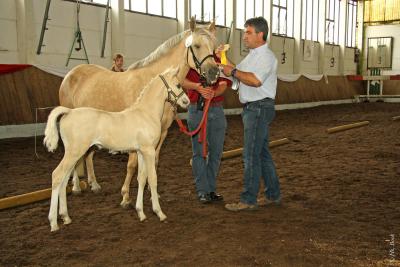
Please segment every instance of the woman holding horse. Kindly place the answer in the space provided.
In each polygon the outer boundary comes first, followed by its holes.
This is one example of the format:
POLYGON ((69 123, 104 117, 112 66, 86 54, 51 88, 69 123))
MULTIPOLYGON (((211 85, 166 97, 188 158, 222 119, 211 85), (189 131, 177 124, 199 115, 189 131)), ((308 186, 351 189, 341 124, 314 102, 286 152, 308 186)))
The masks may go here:
MULTIPOLYGON (((192 144, 192 170, 195 182, 196 190, 200 203, 209 203, 213 201, 222 201, 224 197, 216 192, 216 178, 218 174, 222 154, 223 150, 224 140, 227 123, 224 113, 223 107, 224 93, 228 85, 230 86, 231 81, 220 77, 213 85, 209 86, 203 81, 196 70, 190 69, 183 84, 184 89, 187 89, 188 95, 191 103, 188 109, 188 125, 191 132, 199 126, 203 116, 204 99, 212 99, 208 110, 207 127, 207 135, 203 142, 207 142, 209 149, 207 159, 203 155, 203 147, 199 140, 200 134, 198 133, 192 136, 191 140, 192 144)), ((219 63, 219 58, 214 55, 215 60, 219 63)))

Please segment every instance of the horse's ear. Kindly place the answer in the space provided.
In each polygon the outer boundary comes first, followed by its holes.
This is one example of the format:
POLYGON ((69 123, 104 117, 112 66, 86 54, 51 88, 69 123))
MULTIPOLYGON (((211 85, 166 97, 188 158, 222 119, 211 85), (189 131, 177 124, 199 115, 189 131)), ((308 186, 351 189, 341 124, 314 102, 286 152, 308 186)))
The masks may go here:
POLYGON ((217 32, 216 31, 215 20, 213 19, 208 27, 208 30, 213 33, 217 32))
POLYGON ((191 33, 192 32, 194 32, 196 27, 196 20, 195 16, 192 16, 189 22, 190 26, 191 33))

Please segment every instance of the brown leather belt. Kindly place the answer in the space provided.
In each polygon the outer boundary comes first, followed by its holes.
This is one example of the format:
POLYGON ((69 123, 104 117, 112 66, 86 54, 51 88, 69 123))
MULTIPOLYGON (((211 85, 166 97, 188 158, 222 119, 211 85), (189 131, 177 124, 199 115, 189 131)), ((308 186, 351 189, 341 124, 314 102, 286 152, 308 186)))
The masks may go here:
POLYGON ((250 101, 244 104, 244 106, 246 106, 250 104, 269 100, 274 100, 274 99, 267 97, 264 98, 259 100, 254 101, 250 101))

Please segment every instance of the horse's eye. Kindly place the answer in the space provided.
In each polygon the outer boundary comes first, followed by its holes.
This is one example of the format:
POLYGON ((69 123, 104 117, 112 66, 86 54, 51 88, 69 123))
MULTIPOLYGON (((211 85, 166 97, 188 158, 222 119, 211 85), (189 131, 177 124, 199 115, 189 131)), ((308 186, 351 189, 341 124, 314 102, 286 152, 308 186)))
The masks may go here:
POLYGON ((198 49, 200 48, 200 45, 194 45, 195 48, 198 49))
POLYGON ((182 85, 178 84, 175 86, 179 89, 182 87, 180 86, 182 85))

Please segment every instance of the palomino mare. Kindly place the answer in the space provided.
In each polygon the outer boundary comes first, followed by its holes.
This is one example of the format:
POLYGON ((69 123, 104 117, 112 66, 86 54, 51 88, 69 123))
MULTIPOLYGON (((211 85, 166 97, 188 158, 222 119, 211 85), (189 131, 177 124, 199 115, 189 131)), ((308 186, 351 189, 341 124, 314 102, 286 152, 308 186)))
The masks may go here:
MULTIPOLYGON (((120 111, 126 108, 136 100, 139 91, 150 78, 162 72, 169 67, 180 66, 178 77, 180 81, 184 79, 190 67, 197 70, 200 74, 204 76, 208 83, 212 83, 217 80, 219 73, 218 67, 212 56, 216 45, 215 30, 215 24, 211 23, 208 27, 197 28, 193 17, 190 23, 190 30, 174 36, 165 42, 146 58, 131 65, 127 71, 122 73, 116 73, 95 65, 80 65, 69 72, 61 84, 59 95, 61 105, 69 108, 84 107, 92 107, 109 111, 120 111)), ((129 196, 129 186, 137 164, 137 153, 130 153, 125 181, 121 191, 123 198, 121 204, 124 208, 130 205, 131 200, 129 196)), ((162 132, 156 152, 156 161, 157 163, 161 146, 167 134, 168 129, 174 118, 174 111, 169 104, 166 104, 162 121, 162 132)), ((100 189, 95 176, 93 166, 93 152, 88 153, 86 160, 88 180, 93 192, 100 189)), ((73 191, 80 191, 78 178, 75 171, 73 191)))
POLYGON ((166 217, 162 211, 159 203, 157 189, 157 177, 155 164, 156 148, 161 136, 161 121, 164 111, 164 107, 166 100, 174 106, 179 105, 185 109, 191 102, 180 85, 177 76, 178 68, 169 70, 160 75, 155 76, 142 91, 134 104, 122 112, 110 112, 86 107, 71 109, 61 106, 57 107, 50 113, 46 127, 44 143, 50 152, 54 151, 58 147, 59 134, 57 128, 57 118, 62 115, 60 122, 60 134, 64 144, 65 150, 63 158, 52 174, 52 190, 49 219, 52 232, 58 230, 57 218, 58 200, 60 200, 59 214, 66 225, 72 222, 67 212, 66 188, 71 172, 78 161, 88 150, 93 145, 108 149, 112 152, 119 152, 136 151, 138 155, 138 180, 139 184, 136 205, 136 210, 141 222, 146 219, 143 209, 143 192, 148 176, 148 182, 151 192, 152 208, 162 222, 166 217))

